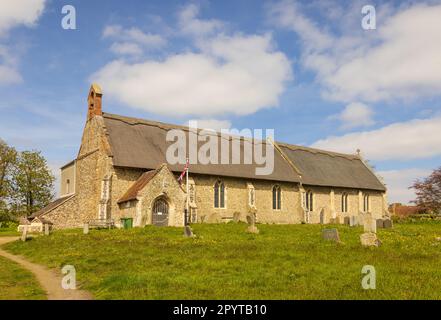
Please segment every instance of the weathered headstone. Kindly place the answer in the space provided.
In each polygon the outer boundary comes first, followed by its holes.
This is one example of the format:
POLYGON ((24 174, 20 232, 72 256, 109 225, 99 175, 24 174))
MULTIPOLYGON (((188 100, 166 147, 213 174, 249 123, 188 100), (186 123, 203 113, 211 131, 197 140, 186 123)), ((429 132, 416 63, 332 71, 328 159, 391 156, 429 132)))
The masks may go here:
POLYGON ((360 237, 361 244, 364 246, 375 246, 377 247, 381 245, 381 241, 378 239, 376 234, 371 232, 368 232, 361 234, 360 237))
POLYGON ((356 223, 355 216, 350 216, 349 219, 349 224, 351 227, 356 226, 356 223))
POLYGON ((25 242, 27 239, 28 227, 26 224, 23 228, 22 234, 21 237, 21 241, 25 242))
POLYGON ((325 215, 325 211, 323 207, 320 212, 320 224, 324 224, 325 215))
POLYGON ((258 228, 255 225, 255 221, 256 219, 255 214, 248 214, 246 218, 249 225, 247 229, 248 234, 249 233, 253 233, 258 234, 259 232, 258 228))
POLYGON ((371 215, 365 215, 364 218, 364 223, 363 225, 365 234, 366 233, 376 233, 377 230, 376 229, 377 226, 375 218, 374 220, 371 215))
POLYGON ((83 229, 83 234, 89 234, 89 224, 87 223, 85 223, 83 229))
POLYGON ((386 219, 383 221, 383 225, 385 229, 392 228, 393 226, 392 220, 390 219, 386 219))
POLYGON ((327 240, 331 240, 336 242, 340 242, 339 234, 337 229, 333 228, 331 229, 325 229, 322 231, 322 235, 323 239, 327 240))
POLYGON ((240 221, 240 216, 241 216, 240 212, 237 211, 233 213, 233 221, 237 223, 238 222, 240 221))
POLYGON ((384 227, 384 220, 382 219, 377 219, 376 222, 377 229, 385 228, 384 227))
POLYGON ((44 223, 44 234, 48 236, 49 234, 50 236, 50 225, 46 223, 45 225, 44 223))
POLYGON ((350 217, 346 216, 345 218, 344 216, 344 224, 346 225, 350 225, 350 217))
POLYGON ((187 237, 195 237, 191 228, 189 225, 185 225, 187 226, 184 226, 184 236, 187 237))

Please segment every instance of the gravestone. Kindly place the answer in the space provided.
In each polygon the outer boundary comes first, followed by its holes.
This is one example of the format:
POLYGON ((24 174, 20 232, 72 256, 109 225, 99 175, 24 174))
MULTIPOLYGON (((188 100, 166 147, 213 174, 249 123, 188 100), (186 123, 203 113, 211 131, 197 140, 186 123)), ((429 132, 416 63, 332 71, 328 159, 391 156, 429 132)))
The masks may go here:
POLYGON ((324 224, 325 215, 325 211, 323 207, 320 212, 320 224, 324 224))
POLYGON ((385 219, 383 222, 383 227, 386 229, 392 228, 393 226, 392 220, 390 219, 385 219))
POLYGON ((83 229, 83 234, 87 234, 85 235, 89 234, 89 224, 87 223, 85 223, 83 229))
POLYGON ((367 232, 360 235, 360 239, 362 246, 375 246, 377 247, 381 245, 381 241, 378 239, 376 234, 371 232, 367 232))
POLYGON ((44 233, 46 236, 50 235, 50 225, 46 223, 45 225, 44 223, 44 233))
POLYGON ((384 227, 384 220, 382 219, 377 219, 376 222, 377 229, 385 228, 384 227))
POLYGON ((345 218, 344 216, 344 224, 346 225, 350 225, 350 217, 346 216, 345 218))
POLYGON ((246 217, 248 225, 247 232, 250 233, 258 234, 259 232, 258 228, 255 225, 255 221, 256 219, 255 214, 249 214, 251 215, 247 215, 247 217, 246 217))
POLYGON ((25 242, 27 239, 28 227, 26 224, 23 228, 22 234, 21 237, 21 241, 25 242))
POLYGON ((324 229, 322 232, 322 236, 324 240, 329 240, 337 242, 340 242, 339 234, 337 229, 333 228, 331 229, 324 229))
POLYGON ((191 228, 189 225, 185 225, 187 226, 184 226, 184 236, 187 237, 195 237, 191 228))
POLYGON ((233 213, 233 221, 237 223, 238 222, 240 221, 240 216, 241 216, 240 212, 237 211, 233 213))
POLYGON ((366 233, 376 233, 377 230, 376 229, 377 226, 375 218, 374 220, 371 215, 366 214, 364 218, 364 223, 363 225, 365 234, 366 233))
POLYGON ((356 217, 354 216, 350 216, 349 223, 350 226, 352 227, 357 225, 356 222, 356 217))

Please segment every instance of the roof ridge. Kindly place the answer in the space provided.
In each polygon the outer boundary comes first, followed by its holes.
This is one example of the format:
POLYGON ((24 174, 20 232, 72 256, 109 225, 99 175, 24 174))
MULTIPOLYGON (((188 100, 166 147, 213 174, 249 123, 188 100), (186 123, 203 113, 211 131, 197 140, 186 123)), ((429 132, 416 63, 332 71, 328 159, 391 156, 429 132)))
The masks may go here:
POLYGON ((361 160, 361 159, 358 155, 354 154, 348 154, 331 151, 303 146, 295 145, 281 142, 277 142, 280 146, 285 147, 294 151, 297 150, 301 150, 317 154, 317 153, 321 153, 333 157, 340 157, 345 158, 349 160, 361 160))

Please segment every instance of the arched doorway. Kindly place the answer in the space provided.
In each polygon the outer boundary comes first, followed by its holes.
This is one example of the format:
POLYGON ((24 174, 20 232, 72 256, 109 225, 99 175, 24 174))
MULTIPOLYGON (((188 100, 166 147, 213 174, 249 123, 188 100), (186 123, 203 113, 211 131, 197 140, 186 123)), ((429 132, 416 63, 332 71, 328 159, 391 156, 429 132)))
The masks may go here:
POLYGON ((163 198, 159 198, 154 201, 153 205, 152 214, 152 224, 158 226, 168 226, 169 212, 169 205, 167 201, 163 198))

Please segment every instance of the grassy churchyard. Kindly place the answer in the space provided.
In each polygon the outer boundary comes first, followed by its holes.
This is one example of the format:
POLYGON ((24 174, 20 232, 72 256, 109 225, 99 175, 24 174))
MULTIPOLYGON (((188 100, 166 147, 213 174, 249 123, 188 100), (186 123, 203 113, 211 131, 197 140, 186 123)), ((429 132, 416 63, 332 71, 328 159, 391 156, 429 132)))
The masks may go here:
MULTIPOLYGON (((22 255, 35 262, 60 270, 62 266, 69 264, 76 268, 78 282, 83 289, 89 290, 96 299, 441 299, 441 240, 441 222, 437 221, 420 222, 395 224, 394 229, 378 229, 378 236, 382 243, 381 247, 364 248, 360 244, 359 235, 363 232, 362 227, 335 226, 340 232, 341 244, 322 239, 322 229, 332 227, 317 225, 258 225, 261 234, 245 234, 246 224, 238 223, 193 225, 196 238, 184 238, 182 228, 160 228, 152 226, 127 230, 93 230, 87 235, 83 235, 81 230, 58 231, 48 236, 38 237, 24 243, 19 241, 7 244, 3 248, 15 254, 22 255), (376 290, 363 290, 361 284, 363 275, 361 271, 364 265, 373 265, 376 271, 376 290)), ((20 273, 0 260, 1 273, 12 274, 21 279, 20 273)), ((8 276, 1 276, 0 285, 10 282, 8 276)), ((13 280, 17 287, 22 282, 13 280)), ((18 294, 13 291, 11 299, 18 294)))
POLYGON ((17 300, 27 299, 32 300, 38 300, 45 299, 45 294, 39 285, 33 274, 23 269, 17 264, 5 258, 0 257, 0 300, 10 299, 17 300))

